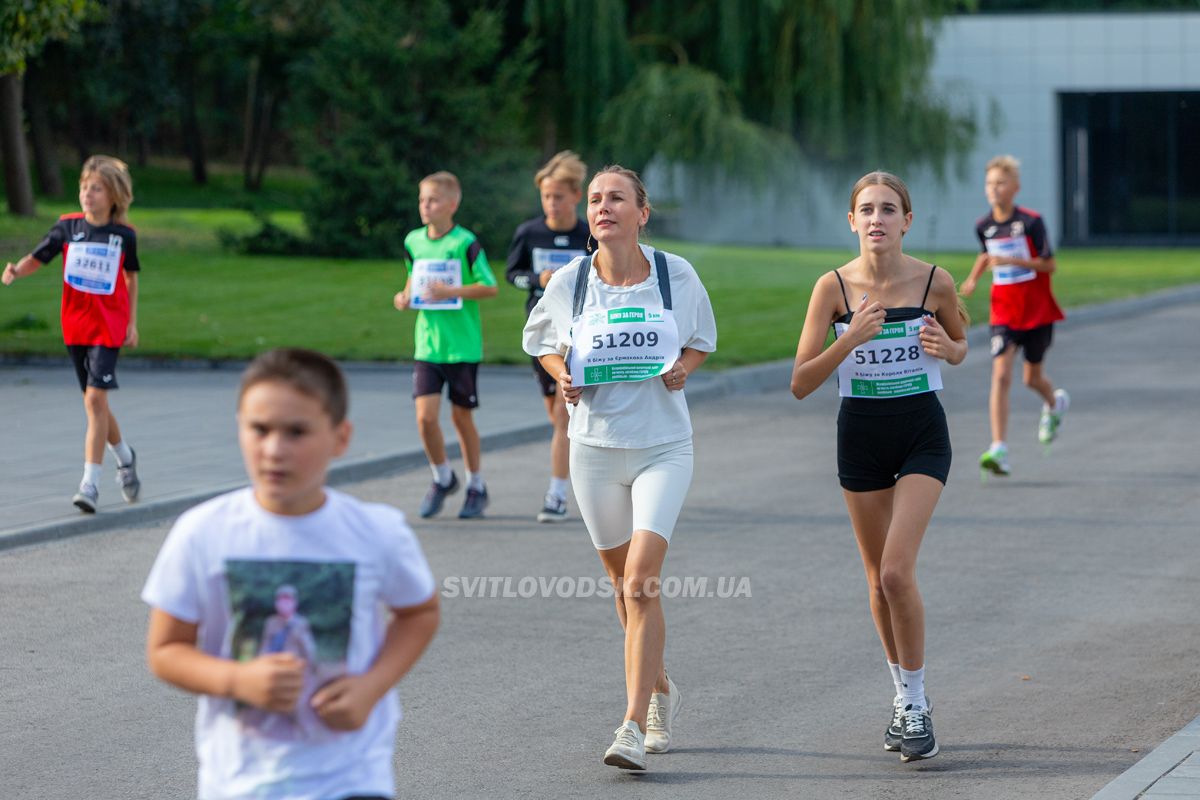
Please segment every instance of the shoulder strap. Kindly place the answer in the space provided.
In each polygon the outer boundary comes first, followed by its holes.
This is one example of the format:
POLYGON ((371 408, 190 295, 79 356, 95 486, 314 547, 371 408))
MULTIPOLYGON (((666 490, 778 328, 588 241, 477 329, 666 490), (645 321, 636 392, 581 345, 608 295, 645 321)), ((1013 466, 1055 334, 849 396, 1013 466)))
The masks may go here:
POLYGON ((846 290, 843 280, 838 270, 836 268, 833 272, 839 284, 843 298, 844 305, 845 305, 847 314, 851 314, 852 312, 849 306, 846 290))
POLYGON ((573 296, 572 313, 572 318, 578 317, 582 312, 586 296, 587 283, 591 272, 592 256, 590 254, 584 257, 577 271, 573 296))
POLYGON ((668 310, 672 310, 672 299, 669 272, 665 255, 662 251, 655 250, 654 257, 657 273, 658 282, 660 294, 663 301, 664 309, 668 310))
POLYGON ((934 264, 931 269, 923 297, 918 307, 924 308, 931 286, 933 278, 937 268, 934 264))

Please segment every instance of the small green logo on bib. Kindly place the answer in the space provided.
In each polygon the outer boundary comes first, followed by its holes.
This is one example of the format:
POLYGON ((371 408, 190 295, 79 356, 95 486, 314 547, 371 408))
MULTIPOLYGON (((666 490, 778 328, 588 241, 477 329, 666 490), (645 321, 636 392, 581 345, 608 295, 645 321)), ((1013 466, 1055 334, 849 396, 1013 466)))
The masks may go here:
POLYGON ((880 333, 874 339, 886 339, 903 338, 908 335, 906 323, 902 321, 900 322, 890 323, 884 324, 880 333))
POLYGON ((608 320, 609 324, 640 322, 646 321, 646 313, 644 308, 629 307, 614 309, 608 311, 608 320))

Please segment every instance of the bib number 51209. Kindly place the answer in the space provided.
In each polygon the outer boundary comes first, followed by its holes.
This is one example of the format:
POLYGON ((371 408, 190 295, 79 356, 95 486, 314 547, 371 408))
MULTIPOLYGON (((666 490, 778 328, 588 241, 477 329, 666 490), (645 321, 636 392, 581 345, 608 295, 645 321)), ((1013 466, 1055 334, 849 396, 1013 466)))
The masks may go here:
POLYGON ((607 348, 626 347, 656 347, 659 342, 659 334, 653 331, 645 333, 639 331, 627 332, 598 334, 592 334, 592 350, 598 350, 607 348))

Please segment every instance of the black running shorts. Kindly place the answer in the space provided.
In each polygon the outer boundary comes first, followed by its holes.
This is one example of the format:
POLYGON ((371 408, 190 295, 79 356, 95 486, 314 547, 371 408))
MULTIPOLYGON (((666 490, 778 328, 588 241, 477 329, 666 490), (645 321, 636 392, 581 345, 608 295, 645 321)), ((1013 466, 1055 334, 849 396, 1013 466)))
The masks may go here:
POLYGON ((81 392, 89 386, 107 390, 117 389, 116 367, 120 348, 112 348, 100 345, 65 345, 73 363, 81 392))
POLYGON ((839 482, 844 489, 855 492, 875 491, 892 487, 900 477, 909 474, 927 475, 946 484, 951 463, 951 446, 945 414, 935 392, 928 392, 908 397, 885 399, 844 398, 838 418, 837 454, 839 482))
POLYGON ((452 404, 465 408, 473 409, 478 407, 477 390, 477 374, 479 366, 477 362, 443 363, 416 361, 413 368, 413 397, 435 394, 440 395, 443 387, 449 385, 449 398, 452 404))
POLYGON ((1041 363, 1052 342, 1053 323, 1027 330, 1014 330, 1006 326, 991 325, 991 352, 993 357, 997 357, 1013 345, 1023 350, 1025 361, 1032 364, 1041 363))

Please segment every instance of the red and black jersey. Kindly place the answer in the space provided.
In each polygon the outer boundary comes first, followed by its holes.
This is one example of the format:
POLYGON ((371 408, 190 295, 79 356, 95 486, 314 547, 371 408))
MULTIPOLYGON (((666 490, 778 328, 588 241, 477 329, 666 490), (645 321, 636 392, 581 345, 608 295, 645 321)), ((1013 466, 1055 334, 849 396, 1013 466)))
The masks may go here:
POLYGON ((567 231, 552 231, 543 217, 537 217, 521 224, 515 231, 508 253, 506 272, 506 279, 517 288, 530 291, 526 306, 527 316, 544 293, 539 279, 542 269, 559 269, 578 255, 584 254, 590 233, 588 225, 583 219, 578 219, 574 228, 567 231))
MULTIPOLYGON (((993 268, 990 321, 991 325, 1002 325, 1015 330, 1029 330, 1064 319, 1064 315, 1051 292, 1049 273, 1009 266, 993 268)), ((1044 221, 1038 213, 1030 209, 1017 206, 1009 219, 1002 222, 996 220, 990 211, 976 222, 976 233, 984 253, 1020 253, 1020 257, 1050 259, 1053 255, 1044 221)))
POLYGON ((125 280, 126 274, 139 271, 135 231, 128 225, 111 223, 101 226, 92 226, 81 212, 62 216, 32 253, 33 257, 45 264, 61 253, 63 257, 63 290, 61 312, 64 343, 68 345, 99 345, 118 348, 124 343, 130 317, 130 300, 125 280))

